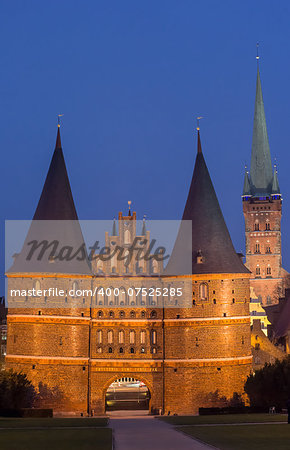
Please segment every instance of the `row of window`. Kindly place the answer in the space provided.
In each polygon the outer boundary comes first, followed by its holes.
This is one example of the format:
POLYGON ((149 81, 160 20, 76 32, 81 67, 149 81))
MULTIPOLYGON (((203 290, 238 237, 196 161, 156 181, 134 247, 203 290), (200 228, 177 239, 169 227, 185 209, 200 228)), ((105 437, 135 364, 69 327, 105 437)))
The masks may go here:
MULTIPOLYGON (((106 334, 107 338, 107 343, 109 344, 113 344, 114 340, 114 331, 112 330, 105 331, 103 330, 97 330, 97 344, 102 344, 104 339, 104 335, 106 334)), ((155 330, 151 330, 150 333, 150 341, 151 345, 156 345, 157 343, 157 331, 155 330)), ((129 343, 131 344, 135 344, 136 342, 136 331, 134 330, 129 330, 129 343)), ((125 331, 123 330, 119 330, 118 333, 118 343, 120 344, 124 344, 125 342, 125 331)), ((139 336, 141 345, 146 343, 146 332, 145 330, 141 330, 139 336)))
MULTIPOLYGON (((259 222, 255 222, 254 227, 254 231, 260 231, 260 226, 259 222)), ((270 223, 268 222, 266 222, 265 227, 265 231, 270 231, 270 223)))
MULTIPOLYGON (((271 272, 271 268, 269 265, 266 269, 266 275, 270 275, 269 276, 273 273, 271 272)), ((259 275, 257 276, 261 275, 261 269, 258 265, 256 268, 256 275, 259 275)))
MULTIPOLYGON (((255 246, 254 253, 261 253, 261 247, 259 243, 256 243, 255 246)), ((271 253, 271 250, 270 245, 267 244, 265 247, 265 253, 271 253)))
MULTIPOLYGON (((153 319, 157 318, 157 314, 156 310, 152 310, 149 315, 150 320, 151 319, 153 319)), ((104 314, 105 313, 101 310, 100 309, 97 313, 97 317, 100 319, 105 317, 104 314)), ((119 318, 125 318, 126 316, 125 311, 122 310, 118 312, 119 318)), ((131 310, 129 314, 129 317, 132 318, 136 318, 136 312, 133 310, 131 310)), ((115 312, 110 310, 108 315, 110 319, 111 319, 115 318, 115 312)), ((147 316, 146 311, 142 310, 144 311, 141 311, 140 316, 142 318, 146 318, 147 316)))
MULTIPOLYGON (((102 353, 106 350, 103 347, 99 346, 98 348, 97 346, 97 353, 102 353)), ((113 347, 109 347, 106 349, 107 353, 111 354, 115 352, 114 351, 113 347)), ((152 347, 151 346, 150 351, 152 354, 156 354, 157 353, 157 349, 156 347, 152 347)), ((118 349, 118 353, 122 354, 126 352, 125 351, 124 347, 119 347, 118 349)), ((134 347, 130 347, 129 353, 131 354, 135 354, 136 353, 136 349, 134 347)), ((140 353, 142 354, 146 353, 146 351, 145 347, 141 347, 140 349, 140 353)))

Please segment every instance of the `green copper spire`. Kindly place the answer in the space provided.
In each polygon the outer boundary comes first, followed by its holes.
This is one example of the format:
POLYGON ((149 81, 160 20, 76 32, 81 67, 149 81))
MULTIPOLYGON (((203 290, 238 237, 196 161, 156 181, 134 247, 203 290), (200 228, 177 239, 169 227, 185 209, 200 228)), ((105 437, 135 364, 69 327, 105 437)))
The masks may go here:
POLYGON ((278 179, 276 163, 274 166, 274 174, 273 178, 272 193, 274 195, 276 194, 280 195, 280 189, 278 179))
POLYGON ((270 151, 266 123, 260 76, 259 69, 259 64, 257 68, 256 96, 255 105, 254 121, 252 145, 251 165, 250 174, 252 189, 252 195, 257 196, 262 195, 271 194, 273 176, 270 151))
POLYGON ((245 167, 244 185, 243 188, 243 196, 250 196, 251 194, 250 182, 249 177, 249 173, 246 166, 245 167))

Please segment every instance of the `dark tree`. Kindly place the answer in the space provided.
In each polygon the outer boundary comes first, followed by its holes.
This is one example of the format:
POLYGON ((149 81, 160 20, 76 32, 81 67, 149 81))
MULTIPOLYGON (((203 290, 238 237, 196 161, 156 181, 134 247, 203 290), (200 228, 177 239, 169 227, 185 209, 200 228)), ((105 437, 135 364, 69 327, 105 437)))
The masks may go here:
POLYGON ((274 364, 267 364, 261 369, 255 371, 255 373, 249 376, 245 384, 245 391, 248 395, 250 400, 251 406, 258 407, 267 408, 274 406, 278 409, 285 408, 288 400, 290 397, 290 356, 281 361, 277 360, 274 364))
POLYGON ((31 382, 27 379, 26 375, 22 373, 18 373, 12 370, 0 370, 0 409, 13 409, 28 408, 32 407, 36 394, 36 392, 31 382))

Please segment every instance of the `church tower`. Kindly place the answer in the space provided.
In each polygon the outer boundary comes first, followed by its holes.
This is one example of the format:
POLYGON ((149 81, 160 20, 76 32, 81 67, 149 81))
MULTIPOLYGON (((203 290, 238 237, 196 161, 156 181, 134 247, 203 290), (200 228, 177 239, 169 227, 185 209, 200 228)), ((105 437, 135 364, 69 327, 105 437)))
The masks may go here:
POLYGON ((246 167, 242 199, 245 222, 246 250, 246 265, 252 273, 250 285, 256 295, 264 305, 277 302, 282 293, 282 282, 283 274, 281 252, 281 226, 282 200, 278 180, 276 164, 273 171, 269 146, 259 68, 258 63, 257 70, 256 93, 250 174, 246 167))

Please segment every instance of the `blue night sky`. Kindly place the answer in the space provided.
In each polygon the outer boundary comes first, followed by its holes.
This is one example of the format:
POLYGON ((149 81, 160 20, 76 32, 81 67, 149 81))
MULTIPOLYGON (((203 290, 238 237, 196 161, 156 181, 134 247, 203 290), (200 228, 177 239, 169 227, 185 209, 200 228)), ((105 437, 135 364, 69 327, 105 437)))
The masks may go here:
POLYGON ((245 162, 250 162, 256 76, 256 41, 260 42, 260 68, 272 160, 277 156, 280 185, 284 200, 283 219, 283 257, 285 269, 290 269, 290 203, 289 168, 290 116, 289 1, 235 1, 153 0, 143 1, 130 0, 92 1, 52 0, 48 2, 1 0, 0 5, 0 31, 1 53, 0 86, 1 198, 2 270, 4 266, 4 219, 31 219, 37 204, 54 148, 58 113, 62 113, 62 144, 78 214, 81 219, 111 219, 121 210, 126 212, 129 199, 140 220, 145 213, 149 219, 179 219, 183 211, 191 179, 196 150, 195 116, 205 116, 201 123, 201 135, 204 154, 228 226, 237 251, 244 251, 244 223, 241 198, 245 162))

